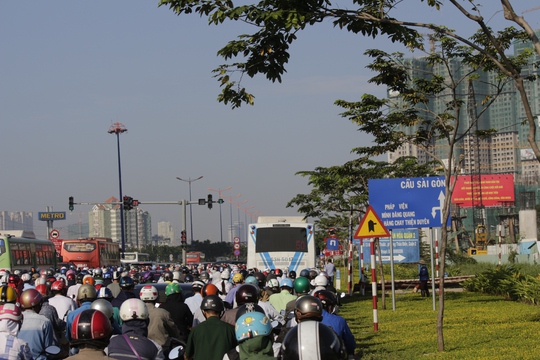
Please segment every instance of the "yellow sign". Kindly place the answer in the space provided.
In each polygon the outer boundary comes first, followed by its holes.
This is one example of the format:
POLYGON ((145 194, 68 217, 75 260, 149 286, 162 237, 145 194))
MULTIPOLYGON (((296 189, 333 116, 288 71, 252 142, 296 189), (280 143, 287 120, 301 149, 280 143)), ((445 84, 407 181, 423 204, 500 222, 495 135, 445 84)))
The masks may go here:
POLYGON ((389 232, 374 210, 371 205, 370 205, 361 221, 357 231, 354 237, 355 239, 368 238, 380 238, 391 237, 389 232))

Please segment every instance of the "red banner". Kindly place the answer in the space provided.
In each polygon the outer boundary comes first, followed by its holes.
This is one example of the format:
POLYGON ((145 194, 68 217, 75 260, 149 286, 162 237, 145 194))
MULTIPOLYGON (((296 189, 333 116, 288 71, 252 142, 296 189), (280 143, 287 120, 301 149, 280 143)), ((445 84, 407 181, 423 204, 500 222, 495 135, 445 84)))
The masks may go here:
MULTIPOLYGON (((515 201, 514 186, 514 176, 511 174, 505 174, 503 175, 481 175, 481 186, 478 188, 475 187, 475 191, 481 191, 482 205, 486 207, 491 207, 504 205, 515 201)), ((452 203, 460 205, 460 207, 472 207, 472 177, 469 175, 462 175, 458 177, 452 197, 452 203)))

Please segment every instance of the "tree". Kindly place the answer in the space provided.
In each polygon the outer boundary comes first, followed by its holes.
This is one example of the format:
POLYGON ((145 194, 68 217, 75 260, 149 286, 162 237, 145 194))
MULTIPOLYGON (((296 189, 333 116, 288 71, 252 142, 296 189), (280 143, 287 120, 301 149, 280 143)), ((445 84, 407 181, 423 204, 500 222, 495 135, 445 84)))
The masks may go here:
MULTIPOLYGON (((297 39, 297 33, 309 26, 314 26, 329 19, 335 26, 353 33, 373 37, 386 36, 393 42, 398 42, 415 49, 423 42, 423 36, 414 29, 429 29, 439 36, 447 36, 477 51, 479 59, 489 66, 497 68, 508 77, 512 79, 520 95, 529 127, 528 141, 536 157, 540 162, 540 149, 536 141, 536 129, 535 117, 526 91, 525 82, 536 79, 537 75, 521 76, 521 67, 509 59, 505 52, 513 40, 530 39, 537 54, 540 55, 540 42, 534 31, 522 16, 516 14, 510 0, 500 0, 501 8, 505 19, 517 25, 521 30, 509 27, 495 33, 487 24, 491 17, 486 21, 482 15, 483 8, 481 0, 449 0, 446 4, 440 0, 420 0, 426 3, 426 8, 444 9, 444 5, 455 8, 463 15, 463 19, 473 23, 479 27, 477 34, 461 35, 443 24, 403 21, 399 19, 400 11, 409 6, 419 7, 417 3, 394 0, 358 0, 353 2, 358 8, 347 8, 333 7, 330 0, 263 0, 255 4, 244 4, 237 7, 232 0, 159 0, 159 6, 167 6, 178 15, 194 13, 207 17, 209 24, 219 25, 227 21, 238 21, 252 25, 258 30, 251 34, 242 34, 235 40, 230 41, 217 53, 226 60, 241 58, 238 62, 226 63, 213 70, 222 90, 218 100, 235 108, 245 103, 254 104, 254 96, 241 85, 244 75, 251 77, 261 74, 273 82, 280 82, 286 70, 285 66, 290 59, 289 48, 297 39), (398 14, 397 19, 391 16, 398 14)), ((415 11, 421 15, 422 11, 415 11)), ((491 0, 485 0, 484 4, 491 0)))

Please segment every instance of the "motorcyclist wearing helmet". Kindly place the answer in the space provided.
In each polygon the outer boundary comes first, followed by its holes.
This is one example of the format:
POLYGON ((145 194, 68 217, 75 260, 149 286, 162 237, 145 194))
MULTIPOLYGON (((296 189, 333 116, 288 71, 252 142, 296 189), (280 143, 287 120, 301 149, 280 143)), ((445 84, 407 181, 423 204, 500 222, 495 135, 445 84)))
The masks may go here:
POLYGON ((106 349, 105 352, 109 357, 120 360, 131 360, 135 359, 148 360, 154 359, 163 360, 164 356, 162 347, 154 341, 148 338, 148 327, 149 319, 148 308, 141 299, 131 298, 124 301, 120 308, 120 315, 123 322, 122 329, 123 335, 118 335, 112 336, 106 349))
POLYGON ((205 297, 201 303, 200 307, 206 319, 207 320, 194 327, 190 333, 186 346, 185 359, 189 360, 194 358, 198 359, 213 360, 221 360, 226 353, 235 347, 237 343, 234 326, 220 320, 225 308, 223 302, 219 296, 215 295, 210 295, 205 297))
POLYGON ((286 308, 287 303, 291 301, 296 299, 296 296, 292 294, 293 284, 292 280, 288 278, 281 279, 280 287, 281 291, 278 293, 271 295, 269 299, 270 304, 275 308, 277 312, 280 312, 286 308))
POLYGON ((193 315, 191 311, 184 301, 180 284, 174 282, 166 286, 165 293, 167 297, 165 302, 161 304, 160 308, 166 310, 170 313, 173 320, 180 333, 179 338, 180 340, 187 341, 188 335, 193 322, 193 315))
POLYGON ((233 287, 233 284, 229 281, 230 277, 230 273, 229 269, 224 269, 220 274, 220 280, 213 284, 216 285, 220 291, 220 296, 225 302, 226 297, 229 292, 233 287))
POLYGON ((247 303, 258 304, 258 291, 257 287, 252 284, 244 284, 240 286, 236 292, 235 297, 235 307, 226 311, 220 319, 234 326, 236 325, 236 314, 238 310, 238 307, 247 303))
MULTIPOLYGON (((76 316, 83 311, 90 308, 92 303, 97 297, 97 293, 95 289, 92 285, 86 284, 80 286, 77 295, 77 302, 78 308, 68 313, 66 320, 66 335, 67 339, 71 341, 71 331, 72 325, 76 316)), ((72 354, 77 352, 76 351, 72 352, 72 354)))
POLYGON ((158 291, 153 285, 147 285, 140 289, 139 297, 147 306, 149 316, 148 333, 148 338, 158 343, 163 349, 166 354, 170 349, 170 338, 180 338, 180 333, 171 316, 170 312, 160 307, 155 307, 158 297, 158 291))
POLYGON ((233 275, 232 280, 233 286, 229 291, 225 299, 225 301, 229 304, 234 307, 235 294, 238 289, 244 282, 244 276, 239 272, 238 272, 233 275))
MULTIPOLYGON (((74 276, 76 277, 76 283, 68 287, 66 296, 67 296, 77 301, 77 297, 78 291, 83 282, 84 275, 82 274, 78 274, 74 276)), ((69 280, 69 276, 68 275, 68 280, 69 280)), ((69 284, 69 282, 68 281, 68 286, 69 284)))
POLYGON ((77 306, 74 300, 66 296, 65 296, 67 289, 66 285, 62 280, 58 280, 51 285, 51 292, 53 296, 49 298, 49 304, 55 308, 58 314, 60 319, 65 320, 65 319, 70 311, 75 310, 77 306))
POLYGON ((323 306, 323 310, 322 314, 323 318, 321 322, 333 329, 343 342, 349 355, 354 355, 354 351, 356 347, 356 343, 353 335, 345 319, 342 317, 334 313, 337 303, 336 296, 331 291, 325 290, 320 290, 315 293, 314 296, 320 299, 323 306))
POLYGON ((203 298, 202 294, 202 290, 205 284, 201 281, 197 280, 192 282, 192 289, 194 293, 194 295, 190 297, 185 300, 185 303, 189 308, 192 314, 194 314, 197 309, 198 308, 199 308, 203 298))
POLYGON ((309 295, 298 298, 295 309, 295 317, 298 325, 288 331, 282 343, 279 358, 284 360, 304 358, 307 359, 316 358, 333 360, 346 359, 346 350, 341 340, 332 329, 320 322, 322 319, 323 306, 319 298, 309 295), (300 346, 307 341, 314 346, 300 346))
POLYGON ((39 314, 44 316, 50 321, 53 326, 55 343, 61 347, 61 354, 59 354, 59 357, 67 357, 69 354, 69 343, 65 335, 66 328, 66 324, 64 320, 59 318, 56 308, 50 305, 49 300, 51 293, 49 289, 49 285, 41 284, 36 287, 36 289, 42 296, 41 308, 39 314))
POLYGON ((248 359, 254 358, 262 360, 267 359, 275 359, 273 347, 273 338, 271 322, 263 313, 257 312, 250 312, 242 315, 237 319, 235 328, 236 338, 239 344, 238 346, 231 350, 224 356, 223 360, 230 360, 239 358, 248 359))
POLYGON ((121 290, 119 294, 111 301, 112 307, 120 308, 125 300, 133 298, 137 298, 137 295, 133 291, 135 284, 132 278, 128 276, 123 276, 119 282, 119 286, 121 290))
POLYGON ((35 289, 30 289, 25 291, 21 295, 21 306, 23 310, 23 314, 24 320, 17 337, 27 342, 33 358, 36 359, 46 359, 45 350, 48 346, 59 345, 55 342, 54 335, 53 324, 45 316, 38 314, 42 306, 43 296, 35 289))
MULTIPOLYGON (((205 285, 202 290, 201 294, 203 298, 209 295, 220 295, 220 293, 217 287, 213 284, 205 284, 205 285)), ((206 320, 202 311, 199 307, 195 312, 193 315, 193 321, 192 326, 194 327, 200 323, 206 320)))
POLYGON ((17 337, 21 327, 23 318, 21 309, 18 305, 9 303, 0 305, 0 344, 4 344, 0 349, 0 358, 5 359, 17 359, 28 360, 32 359, 32 355, 28 343, 17 337))
POLYGON ((79 360, 85 360, 103 358, 105 355, 103 351, 107 345, 112 332, 111 324, 104 313, 98 310, 92 309, 87 309, 80 313, 75 319, 71 329, 72 345, 76 346, 79 350, 78 354, 70 357, 70 359, 79 360))
POLYGON ((117 270, 118 271, 113 271, 112 276, 112 281, 113 282, 106 286, 112 291, 114 297, 117 297, 121 290, 120 285, 121 272, 117 270))

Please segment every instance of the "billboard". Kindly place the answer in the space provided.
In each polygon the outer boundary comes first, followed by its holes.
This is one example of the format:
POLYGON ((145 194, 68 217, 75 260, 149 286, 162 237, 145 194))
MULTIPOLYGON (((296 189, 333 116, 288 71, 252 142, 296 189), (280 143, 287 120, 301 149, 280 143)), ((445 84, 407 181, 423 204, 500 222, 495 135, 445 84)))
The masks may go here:
MULTIPOLYGON (((499 206, 504 203, 515 201, 514 186, 514 176, 511 174, 502 174, 500 175, 481 175, 481 194, 483 206, 488 207, 499 206)), ((462 207, 472 207, 472 179, 470 175, 463 175, 458 177, 452 197, 452 203, 458 204, 462 207)))

